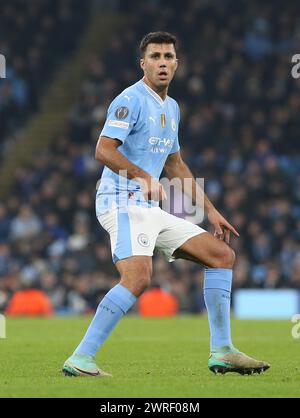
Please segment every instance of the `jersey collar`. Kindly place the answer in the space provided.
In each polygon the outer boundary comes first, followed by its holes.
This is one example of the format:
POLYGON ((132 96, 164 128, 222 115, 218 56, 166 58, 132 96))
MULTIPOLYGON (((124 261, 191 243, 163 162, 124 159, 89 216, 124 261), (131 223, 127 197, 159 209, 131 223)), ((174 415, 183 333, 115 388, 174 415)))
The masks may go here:
POLYGON ((167 96, 165 100, 164 100, 152 89, 145 83, 143 79, 141 79, 142 84, 145 88, 158 103, 162 106, 164 106, 165 102, 167 98, 167 96))

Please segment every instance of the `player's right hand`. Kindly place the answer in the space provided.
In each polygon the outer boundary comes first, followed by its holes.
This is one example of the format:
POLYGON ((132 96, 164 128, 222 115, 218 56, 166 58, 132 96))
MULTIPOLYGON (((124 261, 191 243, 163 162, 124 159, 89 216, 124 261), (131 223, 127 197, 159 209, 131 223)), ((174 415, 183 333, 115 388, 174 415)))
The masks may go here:
POLYGON ((166 200, 167 198, 165 191, 161 183, 152 177, 147 178, 149 179, 145 179, 143 178, 138 180, 141 186, 141 190, 145 199, 145 200, 149 201, 150 200, 159 201, 166 200))

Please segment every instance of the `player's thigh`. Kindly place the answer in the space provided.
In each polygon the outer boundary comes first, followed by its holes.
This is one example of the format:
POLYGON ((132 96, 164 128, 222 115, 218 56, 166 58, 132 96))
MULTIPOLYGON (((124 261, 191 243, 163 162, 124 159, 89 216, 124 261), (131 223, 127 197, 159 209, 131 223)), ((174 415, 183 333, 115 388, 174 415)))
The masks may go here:
POLYGON ((156 248, 162 252, 168 261, 172 261, 175 259, 173 255, 175 251, 179 248, 186 242, 190 239, 201 234, 205 233, 205 230, 194 224, 181 218, 175 216, 161 210, 161 219, 164 226, 159 235, 156 242, 156 248))
POLYGON ((157 236, 159 232, 159 226, 156 217, 156 211, 150 209, 137 206, 129 206, 125 208, 115 208, 104 214, 98 215, 98 219, 103 228, 109 233, 111 242, 111 250, 114 263, 124 259, 135 256, 153 256, 153 252, 157 236))
POLYGON ((205 233, 196 236, 189 239, 176 249, 173 255, 176 258, 182 258, 194 261, 207 267, 214 268, 232 268, 235 258, 234 251, 225 242, 218 239, 206 231, 205 233))

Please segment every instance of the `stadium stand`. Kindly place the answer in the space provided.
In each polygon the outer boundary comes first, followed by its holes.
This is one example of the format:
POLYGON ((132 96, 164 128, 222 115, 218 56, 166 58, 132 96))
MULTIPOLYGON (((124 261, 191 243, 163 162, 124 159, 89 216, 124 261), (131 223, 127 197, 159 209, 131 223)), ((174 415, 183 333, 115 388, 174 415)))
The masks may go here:
MULTIPOLYGON (((169 92, 181 106, 181 139, 182 153, 197 177, 204 177, 206 190, 211 199, 239 231, 241 236, 231 242, 238 255, 235 270, 234 288, 300 288, 300 168, 299 135, 300 83, 290 76, 292 54, 300 51, 300 25, 293 2, 279 12, 275 2, 241 1, 146 1, 138 3, 129 0, 120 3, 115 12, 126 13, 127 23, 106 41, 105 52, 94 54, 88 60, 77 101, 71 107, 65 129, 58 135, 50 148, 36 154, 29 165, 21 167, 16 171, 14 184, 7 199, 0 203, 0 309, 4 310, 18 286, 19 278, 30 267, 37 275, 40 288, 47 293, 57 313, 85 313, 95 309, 100 299, 117 281, 117 273, 111 259, 108 238, 95 219, 94 203, 95 187, 102 168, 94 158, 94 149, 110 100, 127 85, 136 81, 141 75, 138 65, 138 40, 149 31, 164 29, 177 34, 180 41, 180 68, 169 92)), ((154 264, 154 282, 177 297, 181 311, 201 312, 204 308, 200 267, 181 260, 169 265, 157 254, 154 264)))
POLYGON ((0 94, 0 140, 1 148, 0 157, 11 145, 11 139, 16 130, 20 128, 31 114, 38 110, 45 88, 49 83, 54 72, 61 63, 74 49, 87 22, 89 7, 89 2, 82 2, 78 0, 34 0, 27 2, 20 0, 13 0, 1 6, 0 27, 0 51, 6 58, 7 68, 5 81, 1 81, 0 94))

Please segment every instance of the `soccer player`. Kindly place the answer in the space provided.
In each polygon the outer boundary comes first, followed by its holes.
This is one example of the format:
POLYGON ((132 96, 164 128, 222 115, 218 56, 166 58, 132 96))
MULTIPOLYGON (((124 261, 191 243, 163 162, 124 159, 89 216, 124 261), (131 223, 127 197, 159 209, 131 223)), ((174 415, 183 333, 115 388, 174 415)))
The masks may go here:
POLYGON ((208 368, 214 372, 260 373, 271 367, 267 363, 250 358, 235 348, 232 344, 230 326, 230 300, 233 268, 235 256, 229 245, 230 233, 238 236, 238 232, 216 209, 198 185, 189 168, 182 159, 178 142, 179 108, 177 102, 167 95, 169 85, 177 68, 178 62, 176 55, 176 37, 166 32, 155 32, 145 35, 140 44, 140 65, 144 73, 144 78, 126 89, 114 99, 108 110, 107 118, 96 147, 96 159, 102 162, 105 166, 96 197, 96 211, 99 222, 110 235, 113 260, 121 276, 120 282, 108 292, 99 305, 95 315, 84 337, 72 355, 64 362, 63 371, 66 375, 79 376, 106 376, 105 372, 98 368, 94 359, 96 354, 118 322, 134 304, 138 298, 149 285, 151 280, 153 251, 155 247, 161 250, 169 261, 179 258, 190 260, 205 266, 204 294, 211 334, 208 368), (167 197, 159 179, 163 168, 169 178, 179 178, 183 185, 184 179, 190 179, 192 184, 191 190, 184 190, 197 205, 203 205, 209 221, 215 229, 214 236, 191 222, 171 215, 159 207, 159 202, 167 197))

